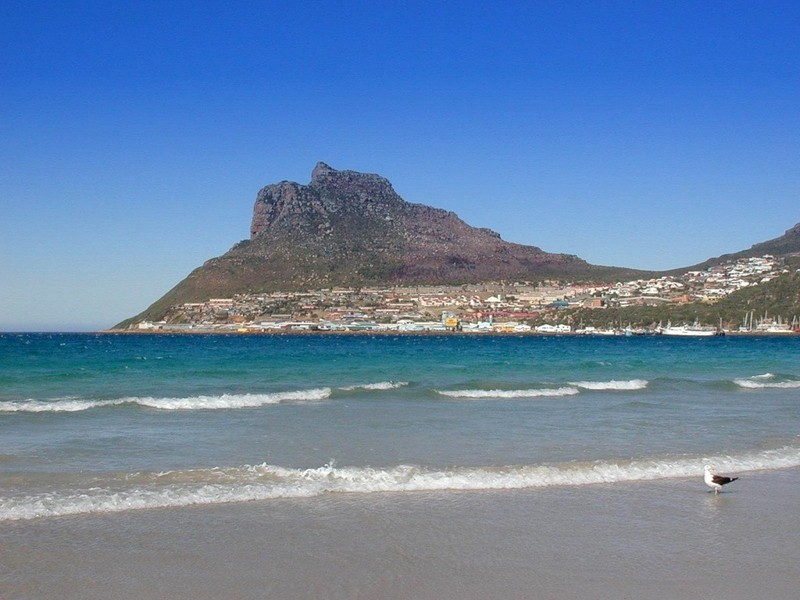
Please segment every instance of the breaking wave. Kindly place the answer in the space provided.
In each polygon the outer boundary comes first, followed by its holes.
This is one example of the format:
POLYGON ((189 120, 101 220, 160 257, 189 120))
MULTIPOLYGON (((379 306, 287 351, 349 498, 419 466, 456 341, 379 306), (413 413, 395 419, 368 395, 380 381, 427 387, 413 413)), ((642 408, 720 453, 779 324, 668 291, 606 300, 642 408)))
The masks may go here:
POLYGON ((588 390, 613 390, 617 391, 634 390, 641 390, 647 388, 649 384, 648 380, 638 379, 631 380, 589 381, 570 382, 571 385, 588 390))
POLYGON ((569 382, 568 386, 553 388, 542 388, 507 390, 496 389, 492 390, 473 389, 465 390, 437 390, 438 394, 455 398, 520 398, 555 397, 569 396, 579 394, 581 390, 605 390, 616 391, 639 390, 645 389, 649 384, 648 380, 638 379, 631 380, 591 381, 583 381, 569 382))
MULTIPOLYGON (((333 390, 328 387, 314 389, 266 393, 203 395, 184 397, 128 397, 106 400, 94 400, 69 397, 44 400, 0 401, 0 413, 39 413, 76 412, 105 407, 125 405, 135 405, 162 410, 201 410, 253 408, 272 404, 314 402, 329 399, 333 390)), ((376 391, 396 389, 409 385, 408 382, 383 381, 374 383, 360 384, 336 388, 343 391, 352 391, 361 390, 376 391)))
POLYGON ((736 456, 704 456, 624 461, 604 461, 497 467, 458 467, 439 470, 410 465, 400 465, 383 469, 364 467, 337 467, 332 464, 310 469, 296 469, 265 464, 224 469, 205 469, 146 474, 138 473, 121 476, 104 487, 95 484, 82 490, 61 491, 0 498, 0 522, 79 514, 117 512, 131 510, 218 504, 282 498, 304 498, 336 493, 365 494, 389 492, 463 491, 506 490, 633 482, 675 478, 700 477, 704 464, 711 463, 728 473, 800 467, 800 448, 787 446, 779 449, 747 453, 736 456))
POLYGON ((449 397, 456 398, 478 399, 487 398, 526 398, 549 397, 561 397, 579 394, 579 390, 575 387, 560 387, 558 388, 540 388, 532 389, 502 390, 498 389, 494 390, 468 389, 470 390, 453 390, 447 391, 437 390, 438 394, 449 397))
POLYGON ((765 374, 754 376, 749 378, 735 379, 734 383, 740 387, 748 389, 766 389, 770 388, 781 389, 787 389, 800 388, 800 380, 780 379, 770 372, 765 374))
POLYGON ((386 390, 395 389, 407 386, 409 382, 382 381, 384 382, 371 383, 346 386, 339 388, 344 391, 365 390, 386 390))
POLYGON ((0 402, 0 412, 28 412, 32 413, 47 412, 77 412, 107 406, 119 405, 126 402, 124 399, 116 400, 95 401, 69 398, 63 398, 50 401, 33 400, 19 401, 4 401, 0 402))
POLYGON ((251 408, 287 402, 313 402, 328 399, 332 393, 329 387, 307 390, 271 393, 263 394, 237 394, 203 395, 181 398, 129 397, 112 400, 61 399, 50 401, 33 400, 0 402, 0 412, 73 412, 105 407, 128 404, 163 410, 201 410, 251 408))

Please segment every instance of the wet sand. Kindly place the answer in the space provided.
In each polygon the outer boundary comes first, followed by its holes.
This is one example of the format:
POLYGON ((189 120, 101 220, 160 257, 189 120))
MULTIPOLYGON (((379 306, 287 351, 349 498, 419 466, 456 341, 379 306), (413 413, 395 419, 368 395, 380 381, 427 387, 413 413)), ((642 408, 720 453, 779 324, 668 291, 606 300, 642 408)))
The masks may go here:
POLYGON ((543 599, 628 598, 661 599, 795 599, 800 578, 800 469, 745 474, 717 497, 698 479, 514 491, 331 495, 319 498, 142 511, 0 523, 0 599, 209 599, 543 599))

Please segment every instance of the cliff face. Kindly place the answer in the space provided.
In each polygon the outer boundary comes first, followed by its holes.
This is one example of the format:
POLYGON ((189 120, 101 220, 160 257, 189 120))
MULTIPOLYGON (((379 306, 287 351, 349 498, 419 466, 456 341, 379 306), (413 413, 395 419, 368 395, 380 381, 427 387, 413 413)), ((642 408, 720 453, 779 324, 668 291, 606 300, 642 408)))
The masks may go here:
MULTIPOLYGON (((386 179, 377 175, 335 170, 320 162, 312 172, 311 182, 306 186, 285 182, 263 188, 256 199, 251 227, 251 242, 240 252, 260 255, 266 258, 291 238, 295 257, 309 253, 317 265, 324 264, 326 269, 312 268, 308 274, 321 283, 337 283, 331 273, 346 275, 347 283, 448 283, 510 278, 531 279, 588 265, 574 256, 547 253, 538 248, 505 242, 494 232, 469 226, 454 213, 422 205, 405 202, 386 179)), ((293 287, 313 281, 292 281, 293 287)))
POLYGON ((287 291, 346 286, 422 284, 458 284, 495 280, 534 280, 552 277, 607 277, 620 271, 590 265, 575 256, 547 253, 536 247, 508 243, 492 230, 471 227, 452 212, 404 201, 394 190, 389 181, 378 175, 336 170, 320 162, 314 169, 308 186, 286 181, 264 187, 258 194, 254 206, 249 239, 239 243, 224 255, 210 260, 193 272, 143 314, 141 318, 159 318, 171 305, 242 293, 283 290, 287 291))
POLYGON ((377 175, 335 170, 323 163, 318 163, 312 172, 311 182, 306 186, 286 181, 264 187, 258 194, 254 207, 251 228, 251 240, 278 228, 300 226, 303 231, 312 232, 316 226, 316 233, 330 237, 340 232, 334 230, 334 225, 341 225, 344 218, 361 216, 378 221, 403 208, 406 203, 396 194, 388 180, 377 175))

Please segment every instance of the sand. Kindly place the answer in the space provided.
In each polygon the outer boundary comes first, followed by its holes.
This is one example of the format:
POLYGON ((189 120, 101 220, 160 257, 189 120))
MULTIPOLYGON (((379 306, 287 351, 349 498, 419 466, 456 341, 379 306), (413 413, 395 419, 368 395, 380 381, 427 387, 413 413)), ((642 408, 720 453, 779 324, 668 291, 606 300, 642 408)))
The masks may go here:
POLYGON ((710 494, 700 479, 499 492, 456 492, 352 495, 119 513, 0 523, 0 598, 10 599, 209 599, 416 599, 420 600, 622 598, 653 599, 795 599, 800 578, 800 469, 744 474, 721 495, 710 494))

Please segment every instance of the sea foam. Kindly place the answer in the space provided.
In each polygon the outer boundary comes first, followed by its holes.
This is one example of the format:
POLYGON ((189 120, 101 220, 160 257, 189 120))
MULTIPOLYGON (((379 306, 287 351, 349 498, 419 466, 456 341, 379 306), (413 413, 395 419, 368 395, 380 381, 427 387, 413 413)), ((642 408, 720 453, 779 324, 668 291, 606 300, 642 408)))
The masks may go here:
POLYGON ((224 394, 217 396, 199 396, 184 398, 134 398, 130 401, 143 406, 165 410, 197 410, 220 409, 250 408, 286 402, 312 402, 328 399, 331 394, 331 388, 320 388, 300 391, 282 392, 263 394, 224 394))
POLYGON ((649 384, 648 380, 638 379, 631 380, 589 381, 570 382, 571 385, 588 390, 616 390, 620 391, 633 390, 641 390, 646 388, 649 384))
POLYGON ((477 399, 494 398, 502 399, 517 398, 558 397, 574 395, 580 393, 576 387, 560 387, 558 388, 541 388, 509 390, 502 390, 498 389, 492 390, 473 389, 463 390, 437 390, 437 394, 453 398, 477 399))
POLYGON ((112 406, 126 403, 125 399, 97 401, 72 398, 62 398, 49 401, 36 400, 14 401, 4 401, 0 402, 0 412, 29 412, 33 413, 46 412, 77 412, 107 406, 112 406))
POLYGON ((130 510, 177 507, 287 498, 303 498, 335 493, 364 494, 389 492, 464 491, 505 490, 635 482, 677 478, 701 477, 704 463, 713 463, 721 470, 732 473, 800 467, 800 448, 787 446, 779 449, 726 456, 667 457, 627 461, 603 461, 496 467, 460 467, 433 469, 410 465, 382 468, 360 467, 338 467, 333 464, 307 469, 290 468, 267 464, 242 466, 224 469, 204 469, 150 474, 132 474, 124 479, 134 486, 120 489, 118 484, 104 488, 96 485, 86 489, 0 498, 0 521, 23 520, 76 514, 117 512, 130 510))
POLYGON ((778 380, 774 374, 770 373, 766 373, 748 378, 735 379, 734 383, 740 387, 747 389, 767 389, 771 388, 778 389, 789 389, 800 388, 800 380, 778 380))
POLYGON ((237 394, 203 395, 187 397, 128 397, 111 400, 93 400, 66 398, 48 401, 34 400, 0 402, 0 412, 75 412, 111 406, 128 404, 163 410, 201 410, 251 408, 272 404, 291 402, 314 402, 328 399, 332 393, 330 388, 313 389, 259 394, 237 394))
POLYGON ((396 389, 407 386, 408 382, 403 381, 399 382, 391 381, 380 382, 363 384, 359 384, 342 387, 338 389, 345 391, 364 390, 370 390, 375 391, 396 389))

